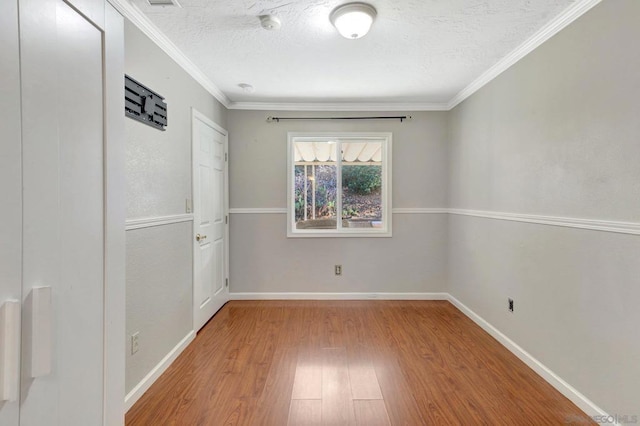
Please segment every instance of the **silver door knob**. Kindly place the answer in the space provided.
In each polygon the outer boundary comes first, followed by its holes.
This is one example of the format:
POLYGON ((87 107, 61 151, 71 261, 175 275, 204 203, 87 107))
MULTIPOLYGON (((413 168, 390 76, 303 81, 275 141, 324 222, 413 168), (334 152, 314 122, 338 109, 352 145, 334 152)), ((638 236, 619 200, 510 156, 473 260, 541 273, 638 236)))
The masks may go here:
POLYGON ((205 235, 196 234, 196 241, 198 241, 198 242, 207 238, 207 236, 205 235))

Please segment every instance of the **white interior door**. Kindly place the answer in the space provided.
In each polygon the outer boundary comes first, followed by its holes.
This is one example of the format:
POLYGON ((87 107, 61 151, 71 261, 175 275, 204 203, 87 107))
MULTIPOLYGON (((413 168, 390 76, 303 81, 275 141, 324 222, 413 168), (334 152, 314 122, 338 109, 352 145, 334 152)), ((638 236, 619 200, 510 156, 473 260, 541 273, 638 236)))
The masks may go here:
POLYGON ((226 266, 227 262, 226 237, 227 218, 226 213, 226 153, 227 137, 225 131, 196 111, 193 111, 194 201, 194 330, 199 330, 229 299, 228 295, 226 266))
MULTIPOLYGON (((63 0, 20 0, 23 185, 23 291, 22 366, 20 425, 100 425, 103 419, 104 347, 104 173, 104 68, 103 31, 63 0)), ((91 1, 95 5, 104 7, 104 1, 91 1)))

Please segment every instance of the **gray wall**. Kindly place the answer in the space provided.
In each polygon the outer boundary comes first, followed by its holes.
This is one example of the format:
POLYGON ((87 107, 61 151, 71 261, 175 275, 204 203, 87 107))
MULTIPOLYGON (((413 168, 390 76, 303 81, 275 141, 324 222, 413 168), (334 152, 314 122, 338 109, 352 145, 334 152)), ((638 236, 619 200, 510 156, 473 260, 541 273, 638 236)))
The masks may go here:
MULTIPOLYGON (((252 214, 232 214, 230 236, 230 292, 439 292, 445 290, 446 270, 447 216, 440 214, 395 214, 393 218, 393 238, 286 238, 286 214, 252 214), (334 264, 343 264, 343 277, 333 276, 334 264)), ((447 169, 446 112, 412 112, 413 120, 401 123, 397 121, 362 121, 356 122, 314 121, 267 123, 266 118, 271 115, 330 116, 340 113, 243 111, 231 110, 227 119, 230 138, 230 208, 286 208, 287 204, 287 132, 368 131, 393 133, 393 208, 442 208, 447 202, 447 169)), ((394 112, 380 114, 401 115, 394 112)))
MULTIPOLYGON (((600 4, 450 112, 450 202, 454 208, 606 220, 639 221, 640 159, 640 50, 634 46, 640 38, 640 3, 636 0, 609 0, 600 4)), ((640 414, 638 384, 640 380, 640 340, 636 338, 640 315, 640 240, 638 236, 453 215, 450 219, 449 252, 449 289, 453 295, 516 342, 587 397, 611 414, 640 414), (515 314, 507 313, 507 297, 515 298, 515 314)))
MULTIPOLYGON (((393 208, 437 208, 441 207, 554 216, 639 222, 640 124, 639 82, 640 52, 633 44, 640 37, 640 3, 635 0, 609 0, 600 4, 449 113, 417 112, 411 122, 266 122, 267 115, 335 115, 341 113, 234 111, 227 112, 137 30, 127 25, 127 72, 167 97, 169 104, 169 129, 165 134, 128 120, 129 219, 184 213, 184 199, 190 196, 190 131, 189 106, 193 105, 230 131, 230 208, 286 208, 286 136, 288 131, 393 131, 393 208)), ((286 215, 255 213, 231 215, 231 292, 433 292, 448 291, 609 413, 638 414, 638 384, 640 380, 640 342, 635 338, 640 317, 639 241, 638 236, 457 215, 427 214, 394 214, 394 238, 286 239, 286 215), (506 308, 506 297, 514 297, 517 310, 511 315, 506 308), (345 275, 335 278, 332 267, 340 262, 345 275)), ((191 263, 190 227, 188 223, 128 232, 127 332, 142 331, 139 358, 127 357, 127 392, 191 329, 191 263)))
MULTIPOLYGON (((168 104, 168 125, 165 133, 130 119, 126 119, 126 136, 127 220, 143 219, 185 214, 185 200, 191 197, 191 107, 195 108, 222 126, 226 126, 226 109, 132 24, 125 21, 125 72, 129 75, 165 97, 168 104)), ((127 294, 126 324, 127 334, 126 385, 127 393, 179 343, 192 329, 192 221, 127 231, 127 294), (129 338, 135 331, 140 333, 140 348, 138 353, 131 355, 129 338)))

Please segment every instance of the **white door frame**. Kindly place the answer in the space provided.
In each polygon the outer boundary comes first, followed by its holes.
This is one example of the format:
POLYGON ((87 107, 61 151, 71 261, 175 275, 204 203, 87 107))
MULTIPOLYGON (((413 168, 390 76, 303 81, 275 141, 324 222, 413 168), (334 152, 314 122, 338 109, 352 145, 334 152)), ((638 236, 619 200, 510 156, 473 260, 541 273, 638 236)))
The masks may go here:
MULTIPOLYGON (((224 290, 228 299, 229 291, 229 183, 228 160, 228 131, 192 107, 192 136, 191 140, 192 158, 192 199, 191 205, 195 207, 195 197, 194 184, 198 167, 198 160, 193 129, 195 125, 195 120, 200 120, 224 136, 224 181, 223 185, 224 197, 223 214, 225 219, 224 232, 224 236, 225 240, 224 245, 224 290)), ((192 315, 192 327, 195 331, 195 317, 196 313, 195 308, 195 270, 196 266, 195 259, 195 253, 192 249, 192 255, 193 260, 192 265, 193 270, 192 287, 192 306, 193 310, 192 315)), ((194 247, 195 236, 196 232, 196 222, 194 217, 192 229, 192 248, 194 247)))

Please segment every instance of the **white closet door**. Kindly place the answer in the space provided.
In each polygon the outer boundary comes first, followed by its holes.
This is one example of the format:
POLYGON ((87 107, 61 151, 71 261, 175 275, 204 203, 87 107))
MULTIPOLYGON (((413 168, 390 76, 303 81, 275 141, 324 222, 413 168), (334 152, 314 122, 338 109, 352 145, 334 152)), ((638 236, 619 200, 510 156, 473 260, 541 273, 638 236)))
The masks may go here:
MULTIPOLYGON (((20 0, 22 89, 24 210, 23 215, 23 340, 20 424, 25 426, 46 425, 98 425, 102 423, 103 396, 104 214, 103 150, 103 32, 62 0, 20 0), (41 299, 42 311, 35 308, 33 288, 50 287, 51 305, 47 306, 46 293, 41 299), (38 362, 36 371, 31 367, 34 356, 38 362)), ((93 2, 104 9, 104 1, 98 0, 93 2)))
MULTIPOLYGON (((21 157, 20 122, 20 91, 19 68, 17 0, 10 1, 2 0, 0 4, 0 76, 0 195, 1 202, 0 215, 0 307, 10 300, 19 302, 21 298, 21 157)), ((6 347, 11 338, 4 333, 19 333, 19 324, 5 324, 0 318, 0 425, 18 425, 19 413, 19 404, 15 397, 19 364, 15 362, 19 353, 19 347, 6 347)))

